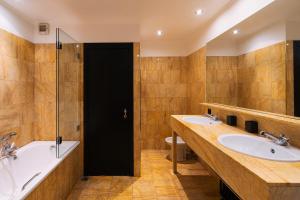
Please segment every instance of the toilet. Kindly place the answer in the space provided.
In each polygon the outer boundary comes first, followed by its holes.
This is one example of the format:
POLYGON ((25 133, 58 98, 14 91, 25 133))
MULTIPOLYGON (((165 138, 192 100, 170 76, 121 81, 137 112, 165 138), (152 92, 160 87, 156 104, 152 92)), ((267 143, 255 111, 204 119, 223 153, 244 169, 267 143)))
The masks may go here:
MULTIPOLYGON (((186 144, 182 139, 182 138, 177 136, 177 161, 182 162, 180 161, 185 161, 186 159, 186 144)), ((166 139, 165 137, 165 141, 172 149, 172 137, 167 137, 166 139)), ((171 150, 168 156, 169 159, 172 160, 172 150, 171 150)))

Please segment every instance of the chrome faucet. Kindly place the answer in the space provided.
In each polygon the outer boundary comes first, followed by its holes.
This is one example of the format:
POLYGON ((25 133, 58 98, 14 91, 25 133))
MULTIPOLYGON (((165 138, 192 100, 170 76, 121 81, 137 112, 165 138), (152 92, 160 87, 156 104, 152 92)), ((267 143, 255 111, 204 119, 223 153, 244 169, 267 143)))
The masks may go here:
POLYGON ((205 116, 215 121, 218 121, 218 117, 212 114, 205 114, 205 116))
POLYGON ((282 134, 278 137, 275 136, 271 133, 269 133, 265 131, 262 131, 258 134, 261 136, 269 139, 276 144, 282 146, 287 146, 289 145, 288 140, 289 142, 289 138, 288 138, 284 136, 286 135, 282 134))
POLYGON ((2 136, 0 136, 0 160, 5 158, 14 157, 12 158, 17 159, 16 152, 17 148, 15 144, 10 142, 11 138, 18 134, 15 132, 11 132, 2 136))

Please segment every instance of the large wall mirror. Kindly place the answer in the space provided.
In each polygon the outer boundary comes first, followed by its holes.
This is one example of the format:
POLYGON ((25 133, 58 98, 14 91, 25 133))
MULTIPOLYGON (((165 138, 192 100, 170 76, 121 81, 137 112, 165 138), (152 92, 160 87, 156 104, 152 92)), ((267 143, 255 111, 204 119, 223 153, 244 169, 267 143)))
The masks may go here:
POLYGON ((222 35, 208 43, 207 48, 207 77, 206 90, 207 92, 206 101, 210 103, 224 104, 234 106, 296 117, 300 117, 300 22, 299 1, 289 0, 296 3, 286 4, 282 1, 275 2, 257 13, 222 35))

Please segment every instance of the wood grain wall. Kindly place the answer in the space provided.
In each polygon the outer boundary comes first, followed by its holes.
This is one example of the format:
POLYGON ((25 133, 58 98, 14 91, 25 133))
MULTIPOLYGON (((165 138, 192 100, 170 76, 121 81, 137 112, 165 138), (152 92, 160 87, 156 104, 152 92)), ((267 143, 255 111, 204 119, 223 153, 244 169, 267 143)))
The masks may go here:
POLYGON ((0 30, 0 136, 14 130, 18 134, 15 141, 18 146, 22 146, 30 142, 34 139, 33 131, 34 113, 34 68, 35 64, 34 51, 34 44, 1 29, 0 30))
POLYGON ((134 172, 134 176, 140 176, 141 164, 141 112, 141 96, 140 92, 141 88, 141 76, 140 55, 140 43, 134 43, 133 55, 134 61, 134 123, 134 172))
POLYGON ((238 58, 238 68, 237 72, 238 82, 238 106, 253 109, 282 114, 286 114, 286 108, 287 104, 286 91, 286 42, 282 42, 277 44, 266 47, 240 56, 238 58))
POLYGON ((141 108, 142 114, 141 118, 142 122, 141 128, 142 132, 142 149, 164 149, 168 148, 165 142, 165 138, 172 135, 170 125, 170 115, 175 114, 196 114, 204 112, 199 105, 199 102, 205 102, 206 90, 206 48, 202 48, 187 57, 146 57, 141 59, 141 79, 142 83, 141 94, 141 108))
POLYGON ((213 102, 213 103, 217 102, 223 104, 229 105, 233 105, 237 106, 238 100, 238 90, 237 77, 238 57, 234 56, 209 56, 205 59, 207 59, 206 67, 207 73, 206 71, 207 76, 206 83, 206 91, 207 95, 206 102, 213 102))
POLYGON ((288 115, 294 116, 294 60, 293 45, 293 41, 287 41, 286 52, 286 76, 287 80, 286 85, 286 96, 287 100, 286 113, 288 115))
POLYGON ((288 76, 286 69, 291 66, 291 57, 289 62, 287 57, 286 42, 281 42, 276 44, 260 49, 238 56, 233 56, 229 57, 223 56, 207 56, 207 96, 206 101, 209 102, 242 107, 276 113, 283 114, 287 114, 287 108, 289 105, 289 111, 291 114, 292 101, 287 102, 292 99, 291 92, 287 93, 289 88, 291 88, 292 76, 288 76), (288 77, 291 81, 287 80, 288 77))
POLYGON ((56 134, 56 49, 55 44, 35 44, 35 64, 34 87, 34 109, 35 113, 34 130, 34 136, 35 140, 55 140, 56 134))
POLYGON ((68 157, 64 159, 62 163, 55 168, 47 177, 25 200, 65 200, 68 196, 76 183, 82 175, 82 172, 78 166, 78 164, 80 161, 80 148, 76 147, 68 156, 68 157))
POLYGON ((186 73, 187 63, 185 57, 146 57, 141 59, 141 113, 142 147, 144 149, 163 149, 167 148, 164 140, 166 137, 171 136, 171 129, 169 123, 171 113, 172 114, 186 113, 187 109, 187 78, 186 73))
MULTIPOLYGON (((34 135, 36 140, 55 140, 56 126, 56 50, 54 44, 35 44, 35 80, 34 84, 35 110, 34 135)), ((60 94, 59 107, 60 133, 64 140, 80 140, 80 131, 76 129, 80 122, 80 101, 83 100, 80 93, 82 81, 79 80, 81 75, 80 71, 83 64, 82 46, 80 46, 77 52, 81 53, 79 60, 76 56, 77 51, 74 44, 63 44, 60 56, 59 87, 60 94)))
POLYGON ((297 118, 292 118, 294 117, 289 118, 284 115, 275 115, 271 113, 262 112, 258 112, 254 110, 250 111, 247 109, 237 107, 222 105, 205 103, 199 106, 203 107, 207 111, 208 107, 212 109, 212 113, 217 116, 224 122, 226 122, 226 115, 236 115, 238 119, 237 122, 237 127, 244 129, 246 120, 253 120, 258 121, 259 127, 259 131, 261 130, 268 131, 278 136, 281 134, 285 134, 290 140, 289 142, 293 145, 300 147, 300 138, 299 134, 300 126, 300 120, 297 118))
POLYGON ((190 55, 186 58, 187 60, 187 71, 185 72, 187 77, 188 82, 187 85, 187 100, 188 98, 187 107, 187 114, 199 114, 204 113, 204 110, 199 106, 199 102, 205 102, 206 98, 206 47, 203 47, 190 55))

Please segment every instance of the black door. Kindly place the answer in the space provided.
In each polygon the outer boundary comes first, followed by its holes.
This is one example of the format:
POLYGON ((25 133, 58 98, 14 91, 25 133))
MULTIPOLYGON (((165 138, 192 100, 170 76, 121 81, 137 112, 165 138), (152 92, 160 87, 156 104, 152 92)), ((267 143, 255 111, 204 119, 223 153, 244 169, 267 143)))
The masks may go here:
POLYGON ((104 43, 88 43, 84 45, 84 118, 85 116, 84 125, 85 129, 84 146, 84 170, 86 176, 109 175, 133 175, 133 43, 104 43))
POLYGON ((298 117, 300 117, 300 41, 294 41, 294 53, 293 51, 294 57, 294 115, 298 117))

